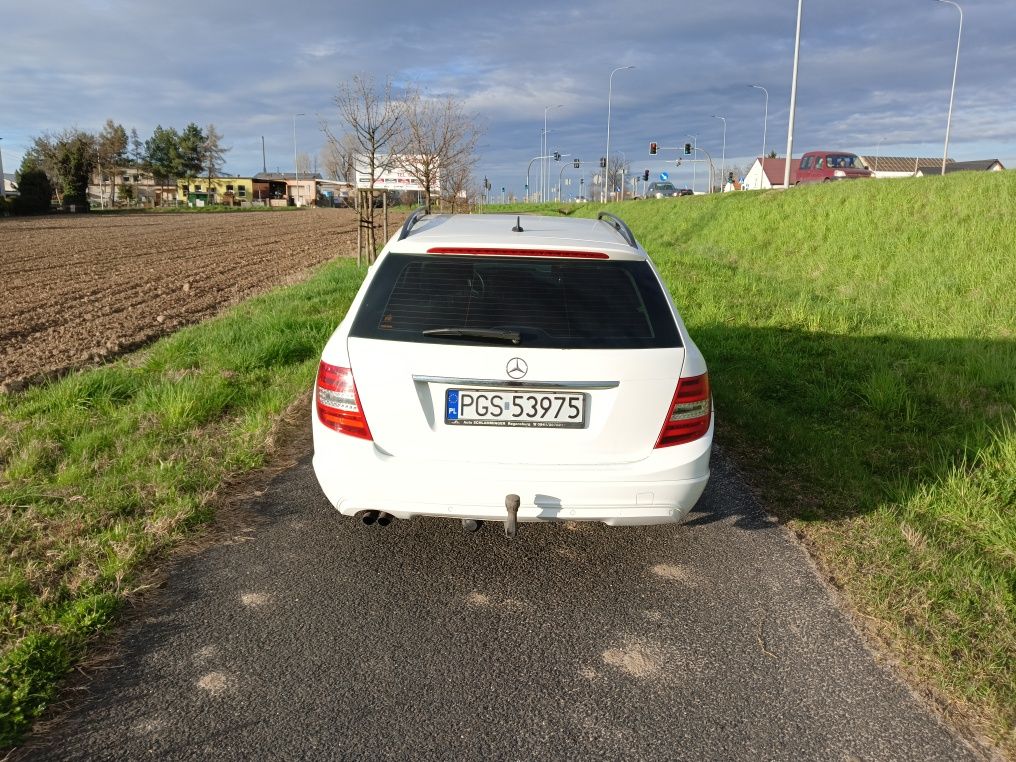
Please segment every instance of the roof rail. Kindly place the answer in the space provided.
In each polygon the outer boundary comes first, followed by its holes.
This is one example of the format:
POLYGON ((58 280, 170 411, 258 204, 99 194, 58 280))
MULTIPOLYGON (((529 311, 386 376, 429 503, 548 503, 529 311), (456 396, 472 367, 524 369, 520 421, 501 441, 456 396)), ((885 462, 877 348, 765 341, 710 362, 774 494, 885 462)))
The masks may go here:
POLYGON ((639 247, 633 234, 625 222, 615 215, 608 212, 602 211, 597 214, 597 220, 603 220, 607 217, 607 223, 621 234, 628 244, 634 249, 639 247))
POLYGON ((402 227, 398 239, 400 241, 408 237, 414 225, 418 222, 420 218, 426 214, 426 206, 417 209, 407 218, 402 227))

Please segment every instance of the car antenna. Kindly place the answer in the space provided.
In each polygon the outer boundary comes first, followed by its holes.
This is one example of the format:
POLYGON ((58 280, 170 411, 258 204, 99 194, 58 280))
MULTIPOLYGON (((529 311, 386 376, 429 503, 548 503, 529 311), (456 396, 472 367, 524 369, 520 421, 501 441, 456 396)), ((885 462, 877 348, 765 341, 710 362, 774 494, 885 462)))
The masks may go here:
POLYGON ((517 216, 517 220, 516 225, 512 229, 513 232, 524 232, 523 228, 521 227, 520 220, 520 216, 517 216))

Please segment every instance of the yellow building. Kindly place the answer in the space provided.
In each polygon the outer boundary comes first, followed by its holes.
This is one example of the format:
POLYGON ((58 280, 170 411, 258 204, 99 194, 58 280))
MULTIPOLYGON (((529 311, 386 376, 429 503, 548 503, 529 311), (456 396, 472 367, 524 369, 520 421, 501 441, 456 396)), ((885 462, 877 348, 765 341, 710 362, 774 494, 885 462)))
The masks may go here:
POLYGON ((201 206, 214 204, 233 205, 240 205, 255 200, 254 178, 245 177, 205 177, 196 178, 183 178, 178 180, 178 197, 192 206, 201 206))

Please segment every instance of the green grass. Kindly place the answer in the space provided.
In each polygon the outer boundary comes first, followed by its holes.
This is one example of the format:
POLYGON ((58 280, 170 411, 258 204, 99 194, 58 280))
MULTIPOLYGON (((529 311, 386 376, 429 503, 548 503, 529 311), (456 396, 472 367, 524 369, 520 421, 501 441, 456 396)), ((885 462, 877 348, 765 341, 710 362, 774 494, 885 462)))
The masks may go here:
POLYGON ((282 412, 311 385, 322 346, 346 310, 363 276, 353 264, 344 261, 329 265, 305 283, 249 301, 220 318, 184 330, 112 365, 78 374, 0 400, 0 749, 15 744, 24 730, 54 696, 58 680, 83 653, 89 639, 112 622, 120 605, 141 583, 152 559, 210 517, 213 494, 227 477, 259 468, 269 450, 272 431, 282 412))
MULTIPOLYGON (((820 563, 911 673, 952 699, 959 717, 971 721, 1012 754, 1016 749, 1016 293, 1016 175, 1009 173, 837 185, 774 192, 631 202, 607 207, 626 219, 654 257, 710 365, 722 443, 735 451, 773 508, 805 537, 820 563)), ((223 317, 182 331, 126 359, 0 400, 0 742, 11 746, 53 696, 59 679, 140 583, 153 558, 210 517, 213 494, 226 478, 262 465, 275 420, 311 384, 319 348, 344 312, 363 275, 347 262, 328 266, 309 282, 250 301, 223 317)), ((540 210, 594 216, 599 206, 546 204, 540 210)))
MULTIPOLYGON (((720 440, 734 449, 773 509, 803 535, 822 567, 846 592, 853 605, 911 673, 952 699, 956 713, 1016 755, 1016 253, 1016 172, 842 184, 773 192, 630 202, 605 207, 624 218, 657 263, 709 365, 716 400, 720 440)), ((600 205, 565 208, 580 216, 594 216, 600 205)))

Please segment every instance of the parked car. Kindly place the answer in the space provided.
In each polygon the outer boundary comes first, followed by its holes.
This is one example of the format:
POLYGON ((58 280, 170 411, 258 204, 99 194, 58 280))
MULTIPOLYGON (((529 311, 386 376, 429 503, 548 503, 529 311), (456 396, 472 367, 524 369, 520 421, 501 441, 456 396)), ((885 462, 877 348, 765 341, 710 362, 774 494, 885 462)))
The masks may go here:
POLYGON ((797 174, 796 184, 819 182, 826 182, 849 179, 871 178, 873 174, 870 170, 863 166, 859 157, 851 153, 826 151, 813 151, 803 154, 797 174))
POLYGON ((656 181, 651 183, 647 186, 646 193, 646 198, 656 198, 675 197, 694 194, 690 189, 677 189, 672 182, 666 181, 656 181))
POLYGON ((621 220, 602 211, 597 220, 506 215, 424 215, 421 209, 388 241, 322 353, 313 400, 314 472, 329 502, 345 516, 359 515, 367 525, 425 516, 459 519, 471 531, 484 520, 504 521, 506 534, 513 537, 518 521, 599 521, 613 526, 681 522, 707 485, 713 430, 712 402, 707 368, 648 254, 621 220))

